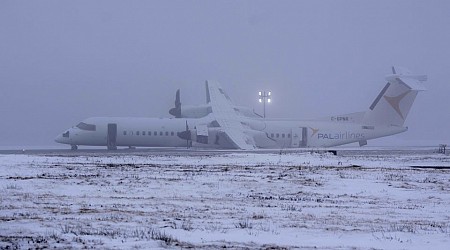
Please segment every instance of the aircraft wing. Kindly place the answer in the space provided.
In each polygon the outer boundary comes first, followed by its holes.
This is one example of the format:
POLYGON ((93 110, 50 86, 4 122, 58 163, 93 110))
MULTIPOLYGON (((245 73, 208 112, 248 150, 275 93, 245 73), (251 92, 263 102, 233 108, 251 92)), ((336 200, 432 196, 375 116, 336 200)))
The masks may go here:
POLYGON ((209 94, 209 99, 212 111, 212 115, 228 138, 231 143, 237 148, 242 149, 255 149, 255 142, 253 138, 245 133, 245 130, 249 129, 241 123, 241 119, 234 109, 231 101, 229 97, 223 90, 220 86, 218 82, 207 81, 206 83, 209 94))

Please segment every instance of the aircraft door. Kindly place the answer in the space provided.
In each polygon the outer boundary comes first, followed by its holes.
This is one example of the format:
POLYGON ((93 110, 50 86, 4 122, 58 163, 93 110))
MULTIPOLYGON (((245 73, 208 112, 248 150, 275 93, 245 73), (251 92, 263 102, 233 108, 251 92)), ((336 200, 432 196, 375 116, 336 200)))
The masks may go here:
POLYGON ((308 141, 307 131, 308 131, 306 127, 303 127, 302 130, 302 140, 300 146, 301 147, 307 147, 308 144, 307 139, 308 141))
POLYGON ((297 148, 301 146, 301 144, 303 136, 302 128, 292 128, 291 133, 291 147, 293 148, 297 148))
POLYGON ((117 148, 117 124, 108 124, 107 127, 107 146, 108 150, 116 150, 117 148))

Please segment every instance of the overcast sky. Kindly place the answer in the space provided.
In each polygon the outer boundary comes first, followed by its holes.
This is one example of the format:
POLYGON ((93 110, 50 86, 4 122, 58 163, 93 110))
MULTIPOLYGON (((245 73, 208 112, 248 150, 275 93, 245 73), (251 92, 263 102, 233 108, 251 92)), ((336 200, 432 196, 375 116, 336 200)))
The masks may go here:
POLYGON ((428 91, 419 94, 406 122, 410 130, 389 140, 416 142, 431 141, 450 143, 449 112, 450 82, 450 1, 335 1, 84 1, 31 1, 1 0, 0 8, 0 146, 39 146, 56 145, 53 141, 56 135, 86 118, 94 116, 127 116, 170 117, 168 110, 173 106, 175 91, 180 87, 182 104, 200 104, 205 102, 204 80, 218 80, 237 105, 250 106, 262 114, 262 108, 257 101, 257 90, 273 90, 273 102, 267 109, 267 117, 294 118, 311 118, 366 110, 386 83, 384 76, 390 73, 392 64, 406 67, 415 73, 428 74, 428 91))

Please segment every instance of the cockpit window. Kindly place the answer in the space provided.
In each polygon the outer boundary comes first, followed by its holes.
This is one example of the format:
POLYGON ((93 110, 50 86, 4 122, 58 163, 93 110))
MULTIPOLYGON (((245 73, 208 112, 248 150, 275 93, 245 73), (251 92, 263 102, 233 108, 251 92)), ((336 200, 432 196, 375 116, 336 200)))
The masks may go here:
POLYGON ((61 135, 64 137, 67 138, 69 137, 69 131, 67 131, 61 135))
POLYGON ((92 131, 96 131, 96 125, 91 124, 87 124, 83 122, 80 122, 76 127, 82 130, 92 131))

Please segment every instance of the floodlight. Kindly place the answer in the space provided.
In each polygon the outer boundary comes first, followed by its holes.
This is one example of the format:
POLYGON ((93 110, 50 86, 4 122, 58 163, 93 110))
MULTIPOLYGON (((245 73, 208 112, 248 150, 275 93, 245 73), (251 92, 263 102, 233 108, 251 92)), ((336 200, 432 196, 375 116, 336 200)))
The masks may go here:
POLYGON ((271 91, 260 91, 258 92, 259 96, 259 103, 263 103, 263 108, 264 112, 263 116, 265 119, 266 115, 266 103, 271 103, 271 91))

